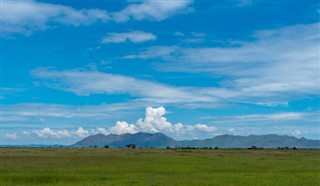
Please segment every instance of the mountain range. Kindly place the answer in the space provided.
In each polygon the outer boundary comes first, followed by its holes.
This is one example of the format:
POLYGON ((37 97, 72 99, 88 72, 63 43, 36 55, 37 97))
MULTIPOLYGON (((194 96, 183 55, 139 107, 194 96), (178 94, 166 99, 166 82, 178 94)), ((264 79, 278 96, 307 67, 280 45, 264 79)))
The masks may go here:
POLYGON ((89 136, 78 142, 70 146, 71 147, 85 148, 88 147, 124 147, 128 144, 134 144, 138 147, 152 147, 156 148, 175 147, 208 147, 231 148, 246 148, 254 146, 258 147, 269 148, 286 147, 293 148, 291 147, 302 148, 320 148, 320 140, 312 140, 304 138, 305 137, 300 138, 284 135, 277 135, 273 134, 265 135, 255 135, 243 136, 225 135, 217 136, 213 138, 209 139, 199 140, 186 140, 178 141, 165 135, 161 133, 143 133, 139 133, 131 134, 124 134, 120 135, 112 134, 108 135, 98 134, 89 136))

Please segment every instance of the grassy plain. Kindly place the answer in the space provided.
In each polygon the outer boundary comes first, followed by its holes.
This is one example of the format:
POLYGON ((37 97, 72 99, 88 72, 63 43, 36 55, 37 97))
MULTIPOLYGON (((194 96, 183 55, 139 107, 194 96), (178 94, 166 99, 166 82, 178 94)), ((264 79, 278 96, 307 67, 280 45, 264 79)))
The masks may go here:
POLYGON ((278 185, 299 186, 306 185, 310 186, 315 185, 320 185, 320 150, 212 150, 194 150, 150 149, 56 149, 34 148, 1 148, 1 170, 0 180, 1 186, 26 185, 26 186, 43 185, 89 186, 94 185, 146 185, 150 186, 189 185, 199 185, 203 186, 208 185, 278 185))

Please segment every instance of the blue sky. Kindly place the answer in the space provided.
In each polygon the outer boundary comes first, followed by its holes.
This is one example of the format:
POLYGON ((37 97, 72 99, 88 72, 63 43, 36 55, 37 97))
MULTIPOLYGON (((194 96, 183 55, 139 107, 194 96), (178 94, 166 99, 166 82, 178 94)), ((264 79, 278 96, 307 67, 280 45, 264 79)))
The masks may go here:
POLYGON ((152 0, 124 1, 23 1, 3 0, 1 4, 1 54, 2 68, 1 97, 2 107, 1 144, 71 144, 89 135, 99 133, 108 134, 112 133, 161 132, 176 139, 202 139, 224 134, 241 135, 260 134, 276 134, 319 139, 320 129, 320 113, 319 22, 320 6, 317 1, 202 1, 182 0, 150 1, 152 0))

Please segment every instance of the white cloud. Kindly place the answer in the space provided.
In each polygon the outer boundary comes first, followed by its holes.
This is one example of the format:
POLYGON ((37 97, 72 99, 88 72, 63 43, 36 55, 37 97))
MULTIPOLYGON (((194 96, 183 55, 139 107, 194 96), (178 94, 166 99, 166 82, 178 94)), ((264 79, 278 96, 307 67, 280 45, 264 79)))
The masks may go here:
POLYGON ((126 102, 124 103, 105 104, 97 105, 76 106, 68 105, 51 104, 39 103, 23 103, 17 104, 3 105, 3 108, 2 115, 3 113, 2 122, 4 125, 19 124, 40 124, 44 122, 51 121, 57 119, 70 120, 74 119, 89 120, 97 120, 116 119, 121 117, 125 117, 133 113, 135 109, 140 109, 145 107, 145 103, 131 102, 126 102), (130 110, 130 114, 126 111, 130 110))
POLYGON ((9 139, 13 140, 18 139, 18 137, 16 133, 6 133, 5 136, 8 140, 9 139))
POLYGON ((49 128, 44 128, 39 130, 23 131, 21 136, 30 137, 34 136, 43 139, 52 138, 56 139, 71 138, 82 138, 86 137, 90 135, 101 133, 106 135, 111 134, 122 134, 129 133, 133 134, 139 132, 144 132, 153 133, 158 132, 163 133, 171 137, 178 139, 201 138, 208 137, 212 137, 216 134, 217 128, 203 124, 189 125, 185 125, 181 123, 173 124, 167 120, 164 116, 166 112, 165 108, 161 107, 157 108, 147 107, 146 110, 146 114, 144 119, 138 119, 135 124, 130 124, 125 121, 117 121, 115 125, 108 128, 97 127, 96 129, 87 130, 82 127, 78 127, 78 129, 74 130, 57 130, 49 128))
POLYGON ((170 124, 172 123, 166 121, 168 120, 162 115, 165 115, 166 111, 165 111, 164 107, 155 108, 147 107, 146 110, 146 116, 144 120, 140 119, 137 122, 137 124, 142 131, 158 132, 158 131, 170 129, 172 125, 170 124))
POLYGON ((45 128, 41 130, 34 130, 29 133, 31 133, 35 134, 37 137, 42 138, 63 138, 70 137, 70 132, 66 130, 53 130, 49 128, 45 128))
POLYGON ((319 46, 320 37, 319 32, 319 22, 314 24, 298 25, 270 30, 263 30, 255 32, 252 36, 251 41, 244 41, 235 46, 196 48, 185 48, 177 46, 154 46, 141 53, 124 56, 128 59, 136 58, 145 59, 157 59, 163 63, 156 63, 158 70, 167 71, 180 71, 196 73, 207 73, 224 77, 220 83, 229 93, 233 94, 232 99, 236 101, 257 102, 285 102, 305 96, 319 95, 320 87, 319 60, 320 57, 319 46))
MULTIPOLYGON (((313 71, 318 71, 316 66, 314 69, 310 70, 310 74, 302 74, 307 77, 293 77, 290 79, 282 78, 276 73, 263 76, 257 75, 255 80, 253 77, 247 77, 230 80, 227 77, 225 81, 220 82, 220 87, 193 87, 173 86, 153 81, 127 76, 100 72, 96 70, 79 69, 59 71, 53 68, 39 68, 32 71, 31 74, 37 81, 39 85, 44 85, 48 87, 74 93, 81 96, 88 96, 94 94, 127 94, 131 96, 131 101, 147 106, 146 102, 152 105, 167 104, 184 104, 179 106, 190 108, 215 108, 234 103, 239 103, 254 104, 264 106, 287 106, 288 102, 302 96, 307 96, 316 94, 316 90, 320 88, 316 86, 320 83, 313 71), (273 76, 279 79, 271 79, 273 76), (304 83, 301 81, 309 81, 304 83)), ((175 49, 167 48, 159 52, 165 54, 175 49)))
POLYGON ((64 129, 65 130, 55 130, 48 128, 44 128, 40 130, 24 131, 23 134, 27 136, 34 135, 39 138, 55 138, 59 139, 68 138, 82 138, 87 136, 90 134, 88 130, 86 130, 81 127, 77 128, 79 129, 69 131, 64 129))
POLYGON ((95 130, 93 129, 90 131, 95 134, 101 134, 108 135, 111 133, 109 132, 104 128, 100 127, 97 127, 95 130))
POLYGON ((135 125, 132 124, 137 131, 140 132, 152 132, 150 133, 158 132, 166 134, 177 139, 184 139, 192 137, 202 138, 205 137, 212 137, 215 133, 217 130, 217 128, 203 124, 189 125, 185 125, 181 123, 173 124, 167 120, 164 116, 166 112, 165 108, 163 107, 154 108, 150 107, 147 107, 146 110, 145 118, 143 119, 138 119, 135 125))
POLYGON ((26 35, 30 35, 33 31, 44 30, 54 26, 51 24, 56 23, 70 25, 72 26, 87 25, 91 24, 97 21, 107 21, 109 18, 108 14, 106 11, 98 9, 83 9, 77 10, 71 7, 66 6, 62 5, 39 2, 30 0, 25 1, 1 1, 2 7, 2 16, 0 19, 2 23, 2 32, 7 35, 14 33, 18 33, 26 35))
MULTIPOLYGON (((64 129, 57 130, 49 128, 45 128, 38 130, 24 131, 21 133, 21 137, 36 137, 42 139, 63 139, 67 138, 72 139, 79 139, 91 135, 100 133, 105 135, 112 134, 122 134, 129 133, 133 134, 139 132, 155 133, 158 132, 163 133, 178 140, 189 139, 200 139, 209 138, 226 133, 241 135, 275 133, 274 129, 277 129, 276 134, 292 134, 296 136, 304 134, 308 134, 308 131, 313 131, 316 135, 319 128, 319 113, 284 113, 262 114, 249 115, 213 117, 205 117, 210 123, 218 124, 220 125, 219 129, 215 127, 200 123, 192 125, 179 123, 173 124, 165 118, 166 111, 164 107, 153 108, 147 106, 144 119, 140 118, 134 123, 129 123, 125 121, 117 121, 114 126, 111 126, 107 128, 99 127, 92 129, 85 129, 82 127, 68 130, 64 129), (296 124, 302 121, 307 121, 311 124, 308 127, 300 126, 294 130, 291 129, 298 126, 296 124)), ((6 135, 6 137, 18 138, 18 134, 13 134, 11 135, 6 135)))
POLYGON ((291 133, 293 134, 291 135, 298 136, 302 134, 299 130, 295 130, 291 133))
POLYGON ((192 36, 194 37, 201 38, 206 37, 206 34, 201 32, 191 32, 192 36))
POLYGON ((315 111, 311 112, 280 112, 265 114, 251 114, 245 115, 225 116, 221 116, 217 117, 213 116, 201 117, 206 123, 219 126, 219 131, 224 133, 228 133, 240 135, 258 134, 274 134, 289 135, 293 134, 293 129, 301 131, 312 131, 313 135, 318 135, 319 131, 319 124, 320 120, 319 115, 319 111, 315 111))
POLYGON ((101 43, 123 43, 129 41, 135 43, 140 43, 148 41, 156 40, 158 38, 154 34, 141 31, 130 31, 132 32, 120 33, 108 33, 106 37, 102 39, 101 43))
POLYGON ((177 87, 142 79, 135 78, 133 77, 120 75, 103 73, 98 71, 79 70, 59 71, 52 69, 44 68, 34 69, 31 73, 32 76, 41 80, 43 84, 49 87, 75 93, 75 94, 85 96, 93 94, 129 94, 134 97, 136 101, 145 102, 152 102, 153 104, 162 103, 204 102, 213 102, 215 99, 204 94, 198 95, 199 88, 185 87, 177 87))
POLYGON ((119 12, 113 13, 111 18, 106 10, 96 9, 76 9, 72 7, 58 4, 48 3, 31 0, 19 1, 8 0, 6 1, 1 1, 2 9, 2 16, 0 20, 2 23, 2 28, 3 36, 9 36, 15 33, 26 35, 29 35, 36 31, 45 30, 49 28, 53 28, 58 24, 63 24, 72 26, 89 25, 99 21, 105 22, 109 20, 120 22, 124 22, 129 20, 132 18, 136 20, 154 20, 161 21, 173 15, 187 12, 193 9, 187 7, 192 4, 192 0, 168 1, 160 1, 146 0, 139 3, 131 4, 119 12))
POLYGON ((249 126, 252 125, 264 124, 281 123, 287 123, 301 121, 315 122, 319 122, 319 118, 317 118, 319 113, 317 112, 310 113, 296 112, 278 112, 280 113, 262 114, 254 114, 242 115, 230 116, 214 117, 210 116, 202 117, 201 119, 207 120, 211 120, 213 122, 209 122, 212 123, 216 124, 233 125, 242 125, 244 124, 249 126))
POLYGON ((198 130, 200 132, 205 132, 205 133, 209 132, 210 133, 211 132, 212 133, 216 131, 218 129, 214 127, 210 127, 204 124, 196 124, 194 127, 194 129, 198 130))
POLYGON ((184 36, 186 35, 182 32, 177 31, 173 33, 175 34, 173 35, 178 36, 184 36))
MULTIPOLYGON (((81 137, 85 137, 89 135, 89 131, 84 129, 81 127, 80 127, 75 131, 73 131, 73 135, 74 134, 77 136, 81 137)), ((101 132, 103 132, 102 130, 101 132)))
POLYGON ((238 119, 248 119, 269 120, 297 120, 303 118, 304 114, 303 113, 287 112, 286 113, 282 113, 268 114, 261 114, 251 115, 237 116, 238 119))
POLYGON ((192 4, 192 0, 182 0, 176 1, 172 0, 166 1, 161 1, 145 0, 141 2, 143 3, 131 4, 126 7, 126 8, 119 12, 113 14, 113 19, 119 22, 123 22, 127 21, 131 19, 140 20, 153 20, 160 21, 165 19, 175 14, 187 12, 190 12, 190 8, 187 7, 191 4, 192 4))
POLYGON ((132 124, 128 124, 128 123, 124 121, 120 122, 122 121, 117 121, 115 126, 114 126, 109 129, 110 133, 117 134, 123 134, 128 133, 132 134, 137 132, 136 129, 136 127, 132 124))

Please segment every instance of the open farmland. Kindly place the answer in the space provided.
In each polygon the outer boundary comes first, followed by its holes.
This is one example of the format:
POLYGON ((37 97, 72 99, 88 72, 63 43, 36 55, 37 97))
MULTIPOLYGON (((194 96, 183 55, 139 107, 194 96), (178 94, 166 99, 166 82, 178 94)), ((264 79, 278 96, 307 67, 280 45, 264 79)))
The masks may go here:
POLYGON ((226 150, 218 149, 206 150, 143 149, 60 149, 38 148, 1 148, 1 185, 7 186, 14 185, 73 185, 77 186, 86 185, 201 185, 297 185, 320 185, 320 150, 226 150))

